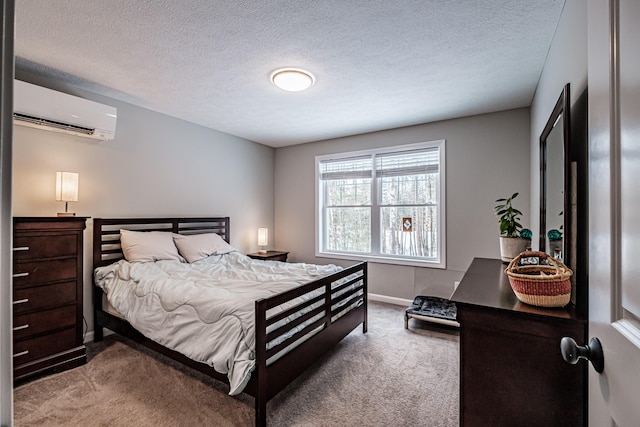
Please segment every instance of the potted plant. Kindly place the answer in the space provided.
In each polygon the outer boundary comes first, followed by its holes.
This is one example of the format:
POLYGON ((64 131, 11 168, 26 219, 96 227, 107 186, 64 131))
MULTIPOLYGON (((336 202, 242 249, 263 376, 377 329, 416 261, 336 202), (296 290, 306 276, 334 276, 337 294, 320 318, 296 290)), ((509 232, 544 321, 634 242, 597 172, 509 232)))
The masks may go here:
POLYGON ((531 240, 532 232, 528 229, 523 229, 519 221, 522 212, 513 207, 513 200, 520 194, 516 192, 511 197, 498 199, 495 202, 497 203, 494 209, 500 225, 500 243, 501 257, 502 261, 508 263, 519 254, 531 246, 531 240))

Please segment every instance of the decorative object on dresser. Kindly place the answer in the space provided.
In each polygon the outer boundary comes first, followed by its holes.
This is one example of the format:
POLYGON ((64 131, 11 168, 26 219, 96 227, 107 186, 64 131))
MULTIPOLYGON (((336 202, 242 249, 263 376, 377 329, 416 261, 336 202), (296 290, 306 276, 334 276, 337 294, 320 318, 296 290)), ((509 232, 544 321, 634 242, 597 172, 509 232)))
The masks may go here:
POLYGON ((520 194, 516 192, 510 198, 501 198, 496 200, 497 205, 493 208, 496 214, 500 225, 500 244, 501 258, 503 262, 508 263, 517 255, 531 246, 531 238, 532 232, 528 229, 523 229, 521 224, 519 223, 522 212, 513 207, 513 200, 520 194))
POLYGON ((580 342, 586 342, 586 319, 580 315, 572 304, 562 308, 549 308, 537 307, 520 302, 512 291, 501 261, 497 259, 475 258, 451 298, 457 308, 457 319, 460 325, 460 426, 518 426, 533 425, 556 426, 585 426, 587 422, 587 380, 585 364, 567 365, 560 355, 560 342, 563 337, 569 336, 580 342))
MULTIPOLYGON (((103 328, 108 328, 205 374, 230 385, 230 394, 246 393, 254 397, 256 426, 266 425, 267 402, 276 395, 356 328, 362 324, 363 333, 367 331, 367 262, 362 262, 343 269, 333 265, 314 267, 333 272, 320 275, 310 281, 290 278, 275 284, 272 279, 243 281, 222 279, 218 287, 206 287, 208 295, 217 292, 220 287, 229 286, 246 288, 245 296, 236 295, 238 317, 247 318, 247 323, 233 321, 235 331, 241 331, 239 326, 246 325, 254 331, 246 346, 231 340, 217 341, 219 345, 206 347, 212 351, 228 348, 235 354, 235 349, 252 353, 248 357, 236 360, 223 354, 221 360, 232 362, 219 372, 214 369, 215 361, 198 361, 164 345, 148 337, 133 327, 132 323, 162 332, 167 329, 166 321, 160 328, 152 321, 137 322, 136 315, 141 314, 141 310, 130 310, 123 305, 132 324, 107 299, 112 276, 109 272, 122 267, 134 269, 156 268, 152 262, 137 263, 128 261, 125 252, 126 242, 122 241, 123 230, 143 234, 150 232, 172 235, 175 243, 175 234, 190 236, 216 233, 227 248, 223 253, 215 251, 196 262, 186 263, 164 258, 163 263, 178 270, 203 268, 221 262, 242 274, 248 263, 259 264, 248 268, 287 270, 290 265, 272 266, 250 260, 229 245, 229 217, 189 218, 125 218, 109 219, 97 218, 93 220, 94 314, 94 341, 99 342, 103 337, 103 328), (245 368, 248 375, 241 374, 245 368)), ((192 298, 189 307, 210 306, 211 299, 192 298)), ((216 280, 215 271, 209 269, 210 274, 201 275, 198 280, 204 282, 216 280)), ((196 282, 175 276, 173 284, 191 286, 196 282)), ((199 334, 184 343, 196 345, 204 341, 199 334)), ((139 284, 159 284, 151 278, 142 278, 139 284)), ((217 322, 210 323, 202 331, 209 334, 217 322)), ((228 301, 216 301, 217 306, 224 308, 228 301)), ((247 335, 230 333, 225 336, 237 335, 243 340, 247 335)), ((208 334, 215 342, 220 335, 208 334)), ((179 322, 173 322, 174 331, 179 322)), ((157 296, 166 295, 158 291, 157 296)))
POLYGON ((251 258, 260 260, 271 261, 277 261, 286 262, 289 252, 272 250, 266 250, 268 251, 246 254, 251 258))
POLYGON ((543 307, 563 307, 570 302, 571 292, 571 283, 570 279, 573 273, 563 262, 544 253, 537 251, 527 251, 516 256, 505 270, 513 291, 519 300, 527 304, 543 307))
POLYGON ((37 374, 60 371, 78 366, 86 363, 86 354, 83 341, 83 232, 86 226, 86 217, 14 217, 13 222, 13 351, 14 381, 19 381, 37 374))
POLYGON ((563 254, 563 245, 562 232, 557 229, 552 229, 547 232, 547 236, 549 240, 549 253, 553 255, 554 258, 562 260, 563 254))

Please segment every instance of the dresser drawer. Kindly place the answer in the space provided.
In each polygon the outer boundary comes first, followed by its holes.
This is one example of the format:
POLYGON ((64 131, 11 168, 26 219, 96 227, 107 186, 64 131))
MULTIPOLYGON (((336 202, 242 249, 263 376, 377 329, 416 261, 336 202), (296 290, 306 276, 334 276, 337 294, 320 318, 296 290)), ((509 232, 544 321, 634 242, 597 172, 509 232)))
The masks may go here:
POLYGON ((76 302, 76 287, 77 283, 73 281, 58 284, 16 289, 13 294, 13 306, 14 314, 20 314, 51 307, 57 307, 62 305, 71 304, 76 302))
POLYGON ((14 342, 18 340, 49 331, 74 326, 76 323, 76 305, 61 307, 28 314, 18 315, 14 317, 13 328, 13 334, 14 342))
POLYGON ((78 250, 77 243, 77 237, 75 234, 59 235, 37 235, 27 236, 16 233, 14 237, 14 260, 18 260, 49 257, 74 256, 78 250))
POLYGON ((14 343, 13 357, 14 365, 15 366, 58 353, 72 348, 76 346, 75 328, 68 329, 52 333, 47 335, 21 341, 14 343))
POLYGON ((76 279, 78 271, 77 258, 69 258, 67 259, 61 259, 37 261, 14 261, 13 283, 15 287, 24 286, 42 283, 76 279))

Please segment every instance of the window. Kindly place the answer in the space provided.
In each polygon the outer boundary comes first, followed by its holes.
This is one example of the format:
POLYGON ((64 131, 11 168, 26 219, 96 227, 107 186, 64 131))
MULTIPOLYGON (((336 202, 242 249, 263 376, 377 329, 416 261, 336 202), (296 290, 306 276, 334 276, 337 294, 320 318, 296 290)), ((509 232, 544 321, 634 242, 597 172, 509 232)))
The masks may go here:
POLYGON ((317 255, 351 259, 369 258, 377 261, 445 268, 444 181, 444 140, 436 141, 381 149, 321 156, 316 157, 317 195, 317 255))

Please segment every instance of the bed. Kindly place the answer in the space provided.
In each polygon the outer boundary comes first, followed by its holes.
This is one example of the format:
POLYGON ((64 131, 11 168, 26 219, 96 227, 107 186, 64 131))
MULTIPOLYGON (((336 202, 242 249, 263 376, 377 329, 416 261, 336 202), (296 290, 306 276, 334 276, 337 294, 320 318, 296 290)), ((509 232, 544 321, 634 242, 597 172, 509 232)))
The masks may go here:
MULTIPOLYGON (((291 286, 286 290, 251 302, 255 332, 252 366, 248 381, 242 384, 242 392, 254 397, 255 403, 255 420, 257 426, 266 425, 266 410, 267 402, 353 330, 362 324, 363 333, 367 333, 367 263, 363 262, 317 278, 312 281, 291 286)), ((196 218, 127 218, 111 219, 97 218, 93 220, 93 271, 101 273, 125 262, 121 240, 121 230, 138 232, 149 231, 169 232, 185 236, 193 236, 214 233, 218 234, 225 242, 229 242, 229 217, 200 217, 196 218)), ((212 377, 231 385, 228 375, 217 371, 210 365, 187 357, 181 352, 160 344, 135 328, 107 302, 103 289, 96 284, 96 274, 94 274, 94 341, 103 340, 103 327, 116 332, 212 377)), ((251 260, 251 262, 262 263, 270 270, 293 268, 294 264, 251 260)), ((235 262, 246 262, 242 255, 231 254, 223 259, 235 262)), ((210 262, 208 258, 195 264, 210 262)), ((253 265, 255 270, 263 267, 253 265)), ((221 260, 227 255, 219 255, 221 260)))

